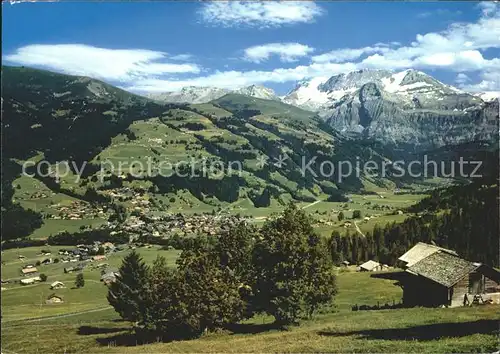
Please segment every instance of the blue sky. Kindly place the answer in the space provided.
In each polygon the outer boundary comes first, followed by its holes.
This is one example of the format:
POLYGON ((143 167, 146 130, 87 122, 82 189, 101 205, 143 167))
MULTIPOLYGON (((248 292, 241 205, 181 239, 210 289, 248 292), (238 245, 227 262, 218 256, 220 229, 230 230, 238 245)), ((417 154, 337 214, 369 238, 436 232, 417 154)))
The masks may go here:
POLYGON ((71 74, 92 76, 133 91, 164 91, 177 90, 186 85, 232 87, 257 84, 271 87, 281 94, 291 89, 296 81, 312 77, 328 77, 337 73, 366 68, 400 70, 415 68, 429 73, 443 81, 471 91, 500 91, 500 5, 492 2, 304 2, 235 2, 97 2, 3 3, 3 32, 2 51, 4 64, 33 66, 71 74))

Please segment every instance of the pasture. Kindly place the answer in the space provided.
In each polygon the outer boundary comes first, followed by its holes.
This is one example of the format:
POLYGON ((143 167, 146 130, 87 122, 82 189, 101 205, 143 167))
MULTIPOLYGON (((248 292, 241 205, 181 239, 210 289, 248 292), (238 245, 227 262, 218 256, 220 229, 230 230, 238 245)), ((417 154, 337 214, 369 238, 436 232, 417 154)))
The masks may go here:
MULTIPOLYGON (((162 343, 141 344, 130 332, 128 323, 121 321, 111 307, 106 310, 105 287, 101 284, 102 291, 87 293, 93 305, 88 307, 98 310, 74 315, 36 320, 2 322, 2 353, 60 353, 79 352, 96 353, 221 352, 488 352, 498 350, 498 321, 500 317, 497 306, 482 306, 466 308, 442 309, 421 308, 361 311, 351 311, 351 305, 371 305, 396 302, 401 298, 401 288, 392 280, 372 277, 370 273, 340 272, 338 276, 338 294, 335 299, 336 307, 298 326, 282 331, 273 328, 269 317, 257 316, 240 324, 216 333, 210 333, 194 340, 162 343)), ((144 254, 151 260, 154 252, 144 254)), ((22 305, 12 303, 6 307, 22 305)))
MULTIPOLYGON (((116 271, 120 265, 123 258, 130 250, 126 250, 109 254, 106 260, 98 262, 88 262, 83 271, 85 286, 79 289, 73 289, 77 272, 71 273, 64 273, 64 267, 75 267, 80 262, 71 262, 36 266, 39 271, 47 276, 47 281, 25 286, 21 285, 17 282, 10 282, 1 286, 6 289, 2 291, 2 321, 6 322, 71 313, 86 311, 107 306, 106 295, 107 291, 106 287, 100 280, 101 274, 100 269, 92 269, 92 265, 100 263, 109 263, 108 271, 116 271), (62 296, 65 301, 61 304, 46 304, 45 302, 48 296, 54 293, 62 296), (50 284, 56 281, 64 282, 66 288, 55 290, 50 290, 50 284)), ((39 255, 41 249, 50 250, 53 258, 62 258, 57 254, 59 249, 68 249, 72 247, 58 246, 46 246, 7 250, 2 253, 2 280, 10 279, 15 280, 21 279, 20 270, 23 264, 33 264, 49 257, 39 255), (18 255, 22 255, 26 257, 23 261, 19 260, 18 255)), ((157 247, 137 249, 147 263, 152 263, 158 254, 164 256, 170 264, 174 265, 179 252, 175 250, 161 250, 157 247)))

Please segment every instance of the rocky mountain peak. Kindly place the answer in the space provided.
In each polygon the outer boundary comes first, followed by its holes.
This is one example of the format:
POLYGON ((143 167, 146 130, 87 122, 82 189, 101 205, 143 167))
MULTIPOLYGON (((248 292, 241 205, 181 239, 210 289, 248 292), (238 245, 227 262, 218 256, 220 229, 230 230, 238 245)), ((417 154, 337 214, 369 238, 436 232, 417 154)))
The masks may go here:
POLYGON ((343 90, 343 91, 355 89, 359 88, 363 85, 370 82, 379 82, 381 79, 391 75, 391 71, 381 70, 363 69, 355 71, 332 76, 331 78, 327 80, 324 84, 319 85, 318 89, 327 92, 343 90))
POLYGON ((274 90, 271 89, 263 86, 257 85, 252 85, 238 89, 234 91, 236 93, 254 97, 258 98, 274 100, 279 100, 278 96, 275 94, 274 90))

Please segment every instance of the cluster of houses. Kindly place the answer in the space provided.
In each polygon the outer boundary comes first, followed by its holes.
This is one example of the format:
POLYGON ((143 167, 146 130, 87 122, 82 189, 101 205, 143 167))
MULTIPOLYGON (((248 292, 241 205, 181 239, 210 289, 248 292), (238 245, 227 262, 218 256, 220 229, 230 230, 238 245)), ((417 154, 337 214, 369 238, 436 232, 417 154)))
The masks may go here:
POLYGON ((59 204, 55 204, 50 207, 55 208, 55 213, 48 217, 52 219, 75 220, 88 219, 103 218, 107 218, 107 213, 103 207, 95 207, 88 203, 80 201, 74 201, 67 205, 62 206, 59 204))
POLYGON ((39 192, 36 192, 30 195, 30 199, 42 199, 50 197, 46 194, 46 193, 38 191, 39 192))
POLYGON ((121 248, 116 246, 110 242, 106 242, 102 243, 97 241, 90 245, 81 244, 72 249, 60 249, 58 253, 62 256, 61 261, 63 263, 83 261, 96 260, 105 259, 105 255, 95 255, 102 249, 105 254, 121 250, 121 248), (91 256, 92 253, 95 256, 91 256))
MULTIPOLYGON (((135 192, 132 188, 128 187, 121 187, 119 188, 115 188, 108 190, 103 191, 102 193, 114 199, 120 201, 124 202, 122 201, 138 200, 142 198, 142 197, 139 193, 135 192)), ((120 178, 125 178, 125 176, 121 175, 120 178)))
POLYGON ((168 214, 161 216, 144 215, 140 216, 130 216, 123 224, 118 224, 110 225, 112 235, 116 234, 120 232, 125 232, 131 236, 131 240, 135 239, 139 236, 171 237, 176 234, 180 236, 187 236, 201 233, 209 235, 216 235, 222 231, 228 230, 233 226, 244 220, 241 216, 225 215, 217 217, 205 214, 199 215, 186 215, 178 213, 179 214, 168 214))

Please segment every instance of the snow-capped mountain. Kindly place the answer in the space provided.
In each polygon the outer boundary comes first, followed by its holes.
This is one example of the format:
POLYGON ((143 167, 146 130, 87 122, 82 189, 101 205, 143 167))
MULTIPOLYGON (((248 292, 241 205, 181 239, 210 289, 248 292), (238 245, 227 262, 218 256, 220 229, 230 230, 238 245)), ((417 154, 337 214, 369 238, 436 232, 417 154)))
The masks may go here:
POLYGON ((275 100, 280 100, 280 99, 275 93, 272 89, 263 86, 255 85, 249 85, 251 86, 244 87, 233 91, 233 93, 236 93, 262 99, 275 100))
POLYGON ((206 103, 219 98, 229 93, 236 93, 263 99, 274 100, 279 100, 279 98, 272 89, 267 88, 263 86, 251 85, 250 86, 244 87, 234 90, 223 89, 214 87, 199 87, 191 86, 182 88, 180 91, 173 92, 155 93, 147 94, 146 97, 159 101, 169 103, 188 103, 193 104, 206 103))
POLYGON ((189 86, 187 87, 183 87, 180 91, 176 91, 159 93, 154 93, 146 94, 145 96, 154 100, 169 103, 192 103, 190 104, 205 103, 214 100, 221 97, 230 92, 230 90, 213 87, 203 87, 189 86))
POLYGON ((440 99, 437 96, 441 95, 463 93, 457 89, 442 83, 422 72, 414 70, 407 70, 395 73, 387 70, 369 70, 365 69, 336 75, 326 80, 323 78, 315 78, 301 82, 290 92, 283 99, 284 102, 307 109, 313 109, 320 112, 326 109, 344 96, 353 93, 367 83, 375 83, 385 92, 398 95, 402 101, 411 101, 415 95, 422 96, 428 96, 429 99, 440 99))
POLYGON ((481 139, 492 139, 498 130, 498 101, 486 102, 480 98, 447 85, 420 71, 410 70, 394 73, 383 71, 364 70, 335 76, 317 87, 318 91, 327 93, 329 100, 319 108, 319 114, 324 117, 331 126, 340 131, 360 134, 364 137, 372 138, 391 144, 410 144, 414 146, 433 147, 481 139))

